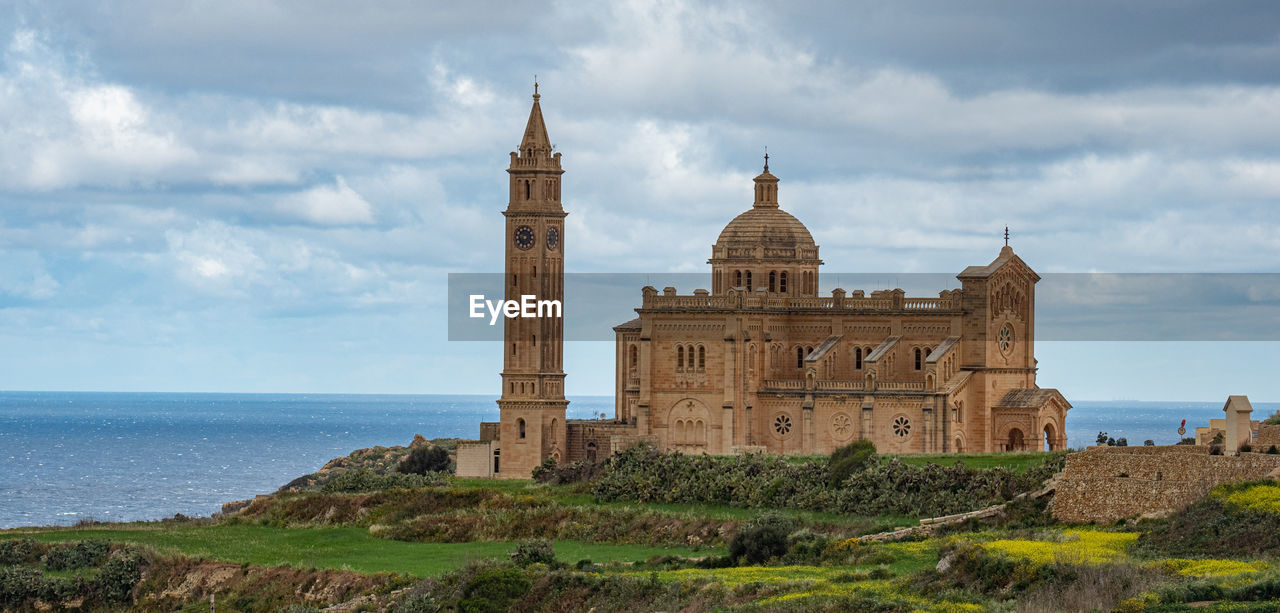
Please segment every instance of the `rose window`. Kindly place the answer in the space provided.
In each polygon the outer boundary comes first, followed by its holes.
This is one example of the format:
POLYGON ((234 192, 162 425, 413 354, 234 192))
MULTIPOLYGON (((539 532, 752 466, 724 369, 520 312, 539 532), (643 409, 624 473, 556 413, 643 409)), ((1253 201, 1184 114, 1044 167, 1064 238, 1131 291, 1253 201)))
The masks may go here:
POLYGON ((911 425, 910 420, 905 416, 897 416, 892 423, 892 429, 895 435, 901 438, 905 438, 910 435, 911 425))
POLYGON ((774 429, 777 434, 781 436, 786 436, 792 430, 792 421, 790 417, 786 415, 778 415, 774 421, 774 429))
POLYGON ((840 438, 846 438, 852 433, 852 421, 850 417, 842 412, 834 416, 832 420, 832 430, 835 435, 840 438))
POLYGON ((998 343, 1001 353, 1008 353, 1012 347, 1013 339, 1013 333, 1011 327, 1006 324, 1006 325, 1001 328, 998 334, 998 343))

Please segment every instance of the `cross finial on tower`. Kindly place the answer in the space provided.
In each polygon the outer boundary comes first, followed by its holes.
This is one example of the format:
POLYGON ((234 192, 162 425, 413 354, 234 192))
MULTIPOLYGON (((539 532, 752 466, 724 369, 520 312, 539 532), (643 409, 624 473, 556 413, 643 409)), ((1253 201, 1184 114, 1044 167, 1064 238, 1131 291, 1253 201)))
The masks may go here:
POLYGON ((534 98, 536 99, 540 97, 538 90, 539 84, 537 79, 537 75, 535 73, 534 78, 534 98))
POLYGON ((1010 235, 1009 232, 1009 228, 1006 224, 1004 231, 1004 236, 1005 246, 1009 246, 1009 239, 1010 235))
POLYGON ((769 171, 768 161, 769 159, 769 155, 767 151, 767 146, 765 146, 764 161, 764 171, 767 172, 769 171))

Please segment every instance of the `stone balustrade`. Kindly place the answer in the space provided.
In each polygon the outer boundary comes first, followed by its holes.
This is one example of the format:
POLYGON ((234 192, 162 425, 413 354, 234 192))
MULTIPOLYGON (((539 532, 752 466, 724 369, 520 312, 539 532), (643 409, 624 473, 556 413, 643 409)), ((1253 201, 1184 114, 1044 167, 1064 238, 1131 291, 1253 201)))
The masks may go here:
POLYGON ((895 307, 895 300, 891 298, 823 297, 790 297, 760 292, 749 292, 729 295, 664 295, 651 292, 643 296, 642 308, 648 310, 686 310, 693 309, 728 310, 845 311, 849 312, 866 311, 940 311, 959 310, 960 302, 953 298, 904 298, 900 307, 895 307))

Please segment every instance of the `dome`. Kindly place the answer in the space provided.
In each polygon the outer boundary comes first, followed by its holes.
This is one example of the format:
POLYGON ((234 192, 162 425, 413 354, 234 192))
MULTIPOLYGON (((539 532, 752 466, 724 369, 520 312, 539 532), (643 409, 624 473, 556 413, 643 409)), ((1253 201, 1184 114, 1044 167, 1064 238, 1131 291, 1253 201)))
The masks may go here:
POLYGON ((771 247, 781 247, 796 248, 806 246, 816 246, 813 237, 804 224, 792 215, 776 207, 761 207, 757 206, 738 215, 727 224, 718 237, 716 244, 721 245, 735 244, 764 245, 771 247))

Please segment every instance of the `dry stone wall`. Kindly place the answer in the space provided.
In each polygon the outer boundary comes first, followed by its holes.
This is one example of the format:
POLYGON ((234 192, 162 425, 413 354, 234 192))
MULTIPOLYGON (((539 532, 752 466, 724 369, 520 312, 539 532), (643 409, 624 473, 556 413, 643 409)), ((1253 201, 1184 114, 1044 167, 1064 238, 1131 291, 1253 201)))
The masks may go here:
POLYGON ((1280 468, 1280 455, 1249 453, 1233 456, 1209 455, 1209 448, 1203 446, 1179 445, 1158 447, 1093 447, 1083 452, 1068 455, 1062 479, 1058 485, 1053 504, 1053 516, 1060 521, 1076 523, 1107 522, 1138 516, 1161 516, 1183 509, 1203 497, 1215 486, 1224 482, 1264 478, 1280 468))

